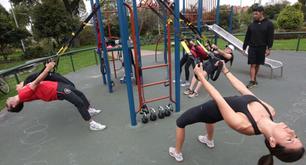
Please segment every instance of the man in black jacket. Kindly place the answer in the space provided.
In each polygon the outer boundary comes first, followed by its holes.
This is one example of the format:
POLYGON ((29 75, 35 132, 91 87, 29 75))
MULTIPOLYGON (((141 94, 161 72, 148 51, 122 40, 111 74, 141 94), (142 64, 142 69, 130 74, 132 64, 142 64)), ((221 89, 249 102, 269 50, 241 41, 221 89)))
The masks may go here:
POLYGON ((250 79, 251 79, 248 85, 245 85, 249 88, 251 88, 257 85, 256 77, 259 69, 260 65, 263 65, 265 62, 265 57, 269 55, 270 55, 270 51, 273 44, 274 32, 274 30, 273 23, 264 17, 264 7, 258 4, 254 4, 252 7, 253 13, 253 17, 254 21, 248 27, 245 38, 243 46, 243 49, 246 50, 247 46, 249 46, 248 53, 248 64, 250 64, 250 79))

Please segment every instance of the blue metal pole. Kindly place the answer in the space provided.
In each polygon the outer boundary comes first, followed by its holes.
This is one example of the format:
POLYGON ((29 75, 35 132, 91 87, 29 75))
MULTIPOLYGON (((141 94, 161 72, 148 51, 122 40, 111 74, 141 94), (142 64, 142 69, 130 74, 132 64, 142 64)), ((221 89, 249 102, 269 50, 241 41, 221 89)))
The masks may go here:
POLYGON ((186 8, 186 3, 185 5, 186 1, 184 0, 183 1, 182 12, 185 16, 186 8))
MULTIPOLYGON (((108 55, 106 47, 105 37, 104 30, 103 21, 102 23, 103 18, 102 13, 100 9, 98 9, 97 12, 99 25, 101 26, 99 27, 100 33, 100 38, 102 42, 103 57, 104 59, 106 73, 107 77, 107 81, 109 92, 111 93, 113 92, 112 88, 112 84, 110 68, 109 66, 108 55)), ((96 4, 99 4, 99 0, 96 0, 96 4)))
POLYGON ((232 5, 230 9, 229 22, 229 28, 228 30, 231 34, 232 32, 232 27, 233 13, 233 7, 232 5))
MULTIPOLYGON (((174 18, 174 22, 175 44, 175 80, 175 100, 176 112, 179 112, 180 110, 180 74, 180 66, 179 68, 180 62, 180 38, 178 37, 180 33, 180 24, 179 20, 175 19, 174 18)), ((179 6, 180 0, 175 0, 175 8, 174 10, 176 18, 179 18, 179 11, 180 13, 179 6)))
MULTIPOLYGON (((102 75, 103 80, 103 84, 106 85, 107 81, 106 83, 106 78, 105 73, 103 73, 102 57, 101 50, 99 50, 98 45, 98 34, 96 30, 96 17, 94 14, 93 18, 93 22, 95 26, 93 26, 93 30, 95 33, 96 39, 97 49, 97 53, 99 57, 100 67, 100 71, 102 75)), ((93 0, 90 0, 91 7, 91 11, 92 13, 92 9, 94 4, 93 0)))
MULTIPOLYGON (((183 0, 182 13, 185 17, 186 11, 186 3, 185 5, 186 1, 184 0, 183 0)), ((185 54, 185 50, 183 48, 182 52, 183 56, 185 54)), ((185 30, 185 28, 186 26, 184 24, 182 25, 185 30)))
MULTIPOLYGON (((220 0, 217 0, 216 13, 216 24, 219 25, 220 23, 220 0)), ((218 37, 215 33, 215 44, 217 44, 217 41, 218 37)))
POLYGON ((138 19, 138 15, 137 4, 136 0, 134 0, 132 1, 133 5, 133 10, 134 14, 135 26, 136 39, 137 51, 139 62, 139 67, 143 66, 142 65, 141 55, 140 46, 140 38, 139 34, 140 34, 139 30, 138 19))
POLYGON ((122 47, 125 64, 125 71, 126 75, 125 77, 126 81, 128 98, 129 104, 130 114, 131 124, 132 126, 136 126, 137 125, 135 109, 134 98, 132 84, 130 75, 131 71, 131 64, 129 50, 127 42, 128 41, 128 37, 127 18, 124 11, 125 11, 124 0, 117 0, 117 7, 119 20, 120 32, 120 36, 122 43, 122 47))
POLYGON ((196 12, 198 12, 197 16, 198 14, 197 21, 197 28, 200 33, 202 33, 202 29, 203 21, 202 19, 203 15, 203 0, 198 0, 198 11, 196 12))

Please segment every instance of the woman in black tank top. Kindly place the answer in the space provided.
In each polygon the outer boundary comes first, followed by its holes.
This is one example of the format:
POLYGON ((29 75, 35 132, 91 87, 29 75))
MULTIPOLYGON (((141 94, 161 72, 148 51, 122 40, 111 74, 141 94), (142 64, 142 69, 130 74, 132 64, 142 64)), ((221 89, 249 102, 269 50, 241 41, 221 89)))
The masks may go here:
POLYGON ((212 100, 192 108, 186 111, 177 119, 176 138, 176 147, 169 147, 169 154, 178 161, 183 161, 183 156, 181 151, 185 135, 185 126, 200 122, 206 123, 207 135, 197 137, 200 143, 206 144, 210 149, 214 147, 213 137, 214 129, 214 123, 224 120, 227 125, 239 133, 246 135, 253 135, 262 134, 265 138, 265 144, 272 154, 282 161, 287 162, 293 162, 299 160, 303 155, 305 150, 301 141, 297 137, 294 130, 290 129, 286 124, 274 122, 272 117, 275 116, 275 111, 271 106, 257 98, 252 92, 226 68, 225 63, 222 72, 231 84, 242 96, 238 96, 224 97, 205 79, 201 63, 201 66, 196 66, 194 71, 203 86, 212 98, 212 100))

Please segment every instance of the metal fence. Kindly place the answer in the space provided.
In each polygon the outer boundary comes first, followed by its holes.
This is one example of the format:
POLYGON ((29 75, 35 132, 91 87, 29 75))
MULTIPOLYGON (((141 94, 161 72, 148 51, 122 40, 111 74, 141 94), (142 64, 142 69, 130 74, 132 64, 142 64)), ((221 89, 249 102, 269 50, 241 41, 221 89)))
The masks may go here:
MULTIPOLYGON (((58 57, 58 55, 51 55, 51 56, 40 58, 28 61, 23 64, 19 65, 18 66, 3 70, 0 71, 0 78, 3 77, 5 77, 10 75, 14 75, 15 78, 17 83, 19 83, 20 82, 18 74, 19 73, 25 70, 27 70, 41 63, 43 63, 49 59, 51 59, 57 57, 58 57)), ((61 54, 60 57, 63 57, 68 56, 70 60, 71 66, 73 71, 75 72, 76 69, 75 68, 73 56, 77 54, 78 53, 88 51, 93 51, 93 54, 96 64, 98 64, 98 61, 97 56, 95 52, 96 51, 96 47, 91 47, 89 48, 88 48, 76 50, 71 51, 61 54)))

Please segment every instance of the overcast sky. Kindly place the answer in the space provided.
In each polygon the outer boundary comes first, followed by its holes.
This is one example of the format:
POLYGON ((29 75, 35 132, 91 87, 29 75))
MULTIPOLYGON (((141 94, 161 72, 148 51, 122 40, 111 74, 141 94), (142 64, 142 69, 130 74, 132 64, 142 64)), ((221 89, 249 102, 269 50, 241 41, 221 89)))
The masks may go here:
MULTIPOLYGON (((220 3, 221 5, 226 4, 234 5, 239 6, 241 4, 243 6, 249 6, 253 4, 254 2, 254 0, 220 0, 220 3)), ((9 0, 0 0, 0 4, 6 8, 7 10, 11 8, 10 7, 9 0)), ((262 4, 264 4, 268 2, 271 2, 272 0, 262 0, 262 4)), ((294 3, 298 1, 299 0, 286 0, 292 3, 294 3)), ((89 0, 83 0, 87 2, 86 7, 87 6, 88 6, 87 4, 89 4, 89 0)), ((196 1, 194 0, 188 0, 191 1, 196 1)), ((258 2, 258 0, 255 1, 258 2)), ((273 0, 275 1, 276 1, 278 0, 273 0)))

